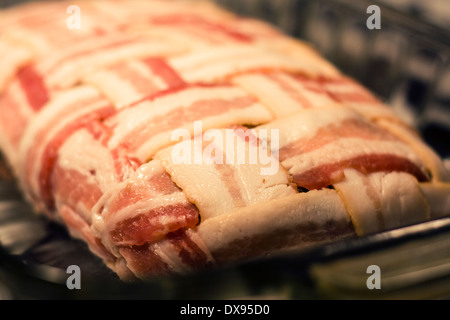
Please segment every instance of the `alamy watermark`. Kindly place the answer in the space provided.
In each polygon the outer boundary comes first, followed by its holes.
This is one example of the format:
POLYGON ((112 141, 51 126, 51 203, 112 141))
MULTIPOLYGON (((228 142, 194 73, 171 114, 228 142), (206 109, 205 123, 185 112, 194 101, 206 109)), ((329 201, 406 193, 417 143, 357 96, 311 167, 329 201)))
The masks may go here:
MULTIPOLYGON (((77 29, 77 30, 81 29, 81 10, 79 6, 75 5, 71 5, 67 7, 66 12, 70 16, 66 20, 66 25, 68 29, 72 30, 77 29)), ((376 29, 381 29, 381 10, 379 6, 375 5, 371 5, 367 7, 366 13, 371 15, 366 19, 366 24, 367 28, 371 30, 376 29)))
POLYGON ((72 30, 76 29, 77 30, 81 29, 81 10, 79 6, 75 5, 72 5, 68 6, 66 11, 69 16, 66 20, 66 25, 68 29, 72 30))
POLYGON ((66 272, 66 273, 71 274, 68 278, 67 277, 66 284, 67 288, 71 290, 76 289, 81 289, 81 270, 79 266, 77 265, 71 265, 67 267, 66 272))
POLYGON ((381 29, 381 11, 379 6, 375 5, 371 5, 367 8, 366 12, 367 14, 371 14, 366 21, 366 25, 369 30, 377 29, 381 29))
POLYGON ((371 265, 367 267, 366 272, 368 274, 372 274, 367 278, 366 285, 369 290, 377 289, 381 289, 381 270, 379 266, 377 265, 371 265))
POLYGON ((279 129, 249 129, 245 128, 229 129, 208 129, 203 134, 202 125, 202 121, 194 121, 194 136, 191 135, 191 131, 181 128, 173 131, 171 137, 171 141, 180 143, 175 144, 171 152, 171 161, 175 164, 213 164, 217 165, 224 164, 237 165, 244 164, 257 165, 261 166, 260 171, 261 175, 275 175, 279 169, 279 129))

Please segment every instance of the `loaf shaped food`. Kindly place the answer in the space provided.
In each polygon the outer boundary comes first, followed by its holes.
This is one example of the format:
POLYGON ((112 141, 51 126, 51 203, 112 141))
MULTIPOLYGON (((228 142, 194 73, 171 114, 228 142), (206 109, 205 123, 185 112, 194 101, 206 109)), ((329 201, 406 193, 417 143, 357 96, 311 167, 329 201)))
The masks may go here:
POLYGON ((33 2, 0 11, 0 146, 26 198, 36 211, 66 226, 70 234, 85 241, 91 250, 124 280, 146 279, 157 275, 190 272, 351 237, 358 237, 450 215, 450 178, 439 156, 386 105, 365 88, 330 64, 305 43, 290 37, 264 22, 236 16, 207 1, 104 1, 78 1, 77 6, 65 1, 33 2))

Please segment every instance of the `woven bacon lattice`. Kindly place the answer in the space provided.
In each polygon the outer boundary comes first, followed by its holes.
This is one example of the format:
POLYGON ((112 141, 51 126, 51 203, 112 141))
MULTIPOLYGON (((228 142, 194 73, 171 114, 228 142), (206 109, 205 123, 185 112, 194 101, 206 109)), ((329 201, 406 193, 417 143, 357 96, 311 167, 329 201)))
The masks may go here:
POLYGON ((79 1, 80 29, 68 29, 67 1, 24 4, 0 13, 0 145, 19 180, 26 196, 38 211, 65 224, 73 235, 86 241, 91 249, 124 279, 143 278, 160 273, 184 271, 261 255, 285 248, 299 247, 347 237, 377 232, 431 219, 450 213, 448 175, 439 158, 390 109, 359 84, 343 74, 303 43, 285 36, 274 28, 259 21, 238 17, 207 2, 143 1, 79 1), (211 146, 220 151, 222 159, 232 156, 234 150, 207 135, 208 130, 217 137, 230 136, 239 142, 234 147, 244 152, 259 151, 267 142, 277 169, 271 174, 262 174, 263 163, 214 163, 213 159, 203 159, 200 163, 176 161, 173 153, 192 140, 176 141, 174 133, 203 134, 201 152, 211 146), (262 132, 277 132, 276 136, 259 136, 262 132))

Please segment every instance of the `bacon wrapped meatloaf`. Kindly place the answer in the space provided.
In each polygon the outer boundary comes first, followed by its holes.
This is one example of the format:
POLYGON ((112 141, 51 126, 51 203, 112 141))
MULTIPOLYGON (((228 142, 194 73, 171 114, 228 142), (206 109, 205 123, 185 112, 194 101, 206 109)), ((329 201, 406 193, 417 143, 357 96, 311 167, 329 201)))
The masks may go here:
POLYGON ((79 1, 75 8, 67 1, 33 2, 0 11, 0 146, 27 199, 37 211, 65 225, 73 236, 84 240, 92 251, 124 280, 197 270, 349 237, 362 236, 450 215, 450 179, 439 157, 390 108, 354 80, 343 74, 306 44, 290 37, 264 22, 236 16, 206 1, 118 1, 79 1))

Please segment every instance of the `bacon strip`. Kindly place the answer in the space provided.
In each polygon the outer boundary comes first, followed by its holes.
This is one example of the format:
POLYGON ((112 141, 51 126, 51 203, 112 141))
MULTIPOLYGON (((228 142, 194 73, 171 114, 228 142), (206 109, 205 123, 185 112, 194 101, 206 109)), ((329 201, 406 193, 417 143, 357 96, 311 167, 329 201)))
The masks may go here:
POLYGON ((248 137, 254 133, 238 128, 206 131, 202 137, 195 137, 191 140, 185 140, 158 153, 156 158, 161 160, 163 165, 170 174, 174 182, 182 188, 188 199, 198 207, 203 221, 215 216, 225 214, 237 208, 267 201, 295 193, 295 189, 291 186, 287 172, 279 165, 278 160, 265 149, 263 144, 255 143, 248 137), (262 153, 268 154, 266 160, 261 157, 262 153), (195 185, 191 182, 195 180, 195 185))
MULTIPOLYGON (((14 80, 3 94, 0 94, 0 110, 1 114, 0 121, 0 130, 2 133, 2 137, 0 138, 1 144, 10 159, 17 159, 17 156, 20 140, 27 125, 32 115, 23 92, 18 82, 14 80)), ((16 166, 16 161, 11 161, 14 166, 16 166)))
POLYGON ((100 239, 93 236, 92 232, 90 229, 90 225, 84 221, 72 210, 66 206, 61 206, 59 210, 61 217, 73 236, 79 238, 83 239, 88 244, 90 249, 99 256, 106 261, 111 260, 115 260, 114 256, 106 250, 106 249, 102 244, 100 239))
POLYGON ((369 174, 364 174, 352 169, 344 169, 345 179, 335 185, 347 209, 355 227, 355 230, 358 235, 365 235, 425 221, 430 218, 430 208, 415 178, 407 173, 401 172, 380 172, 369 174), (359 189, 359 193, 354 191, 359 189))
POLYGON ((79 88, 68 92, 56 99, 35 118, 24 135, 21 147, 20 157, 21 163, 22 181, 29 190, 31 197, 41 204, 37 207, 45 212, 53 209, 52 190, 50 183, 50 177, 57 155, 58 149, 71 134, 82 127, 110 115, 116 110, 94 90, 90 88, 79 88))
POLYGON ((336 101, 348 106, 370 119, 388 118, 393 119, 397 119, 397 117, 393 111, 383 103, 368 90, 351 78, 344 76, 325 79, 320 79, 321 84, 328 94, 331 97, 336 101))
POLYGON ((151 57, 153 58, 149 58, 142 60, 152 71, 156 75, 163 79, 167 86, 165 89, 171 89, 180 87, 186 85, 184 81, 176 71, 171 68, 164 59, 155 57, 151 57))
POLYGON ((2 58, 0 61, 0 70, 2 70, 0 77, 0 94, 3 93, 8 83, 12 81, 18 70, 29 62, 32 56, 32 53, 24 47, 15 44, 13 45, 2 39, 0 42, 0 55, 2 58))
POLYGON ((76 46, 82 42, 96 38, 97 41, 101 41, 101 35, 110 32, 117 34, 118 26, 124 22, 120 17, 113 17, 105 10, 99 10, 99 5, 87 2, 82 5, 82 28, 74 30, 68 28, 66 24, 69 19, 65 14, 68 8, 69 4, 63 3, 47 3, 43 6, 38 3, 17 6, 8 10, 9 12, 5 16, 2 31, 7 39, 11 39, 20 43, 31 49, 36 58, 40 58, 54 55, 56 51, 62 52, 69 48, 76 46))
POLYGON ((229 213, 214 217, 202 222, 197 229, 197 232, 214 255, 215 261, 220 262, 238 261, 252 257, 261 256, 280 249, 294 247, 298 245, 303 248, 313 244, 321 243, 346 237, 352 237, 355 233, 349 216, 345 207, 336 190, 325 189, 320 191, 314 190, 307 193, 297 193, 286 197, 282 197, 269 202, 261 203, 235 210, 229 213), (310 210, 312 205, 315 210, 310 210))
POLYGON ((275 115, 278 118, 292 114, 305 108, 316 107, 321 107, 336 102, 349 107, 361 113, 369 118, 378 118, 382 117, 395 118, 394 113, 373 95, 373 94, 350 78, 344 76, 326 77, 320 77, 312 78, 296 72, 270 71, 272 72, 255 72, 238 75, 232 78, 233 83, 241 86, 252 94, 256 96, 268 106, 275 115))
POLYGON ((412 149, 389 133, 369 123, 358 114, 346 108, 335 106, 331 106, 320 109, 311 109, 295 116, 279 120, 260 127, 265 129, 276 128, 280 129, 279 156, 282 164, 290 173, 297 186, 309 189, 320 189, 341 181, 344 177, 343 172, 344 168, 353 168, 366 174, 381 171, 396 171, 407 172, 415 176, 420 181, 428 181, 429 177, 424 170, 424 166, 412 149))
POLYGON ((29 65, 21 69, 17 76, 20 83, 27 97, 29 103, 35 111, 39 111, 49 100, 49 95, 43 80, 41 76, 37 73, 33 66, 29 65))
POLYGON ((199 221, 198 209, 187 201, 183 193, 173 182, 170 177, 163 169, 158 161, 152 161, 143 165, 127 180, 123 182, 104 204, 101 215, 108 244, 112 246, 123 245, 141 245, 159 240, 169 233, 182 228, 194 227, 199 221))
POLYGON ((157 151, 174 143, 170 138, 175 129, 184 128, 193 134, 193 122, 201 119, 204 131, 213 126, 225 126, 239 123, 258 124, 266 121, 271 118, 270 113, 242 90, 232 86, 220 86, 192 86, 181 88, 175 92, 165 94, 122 110, 115 116, 107 120, 106 125, 110 127, 113 132, 108 144, 112 149, 124 143, 128 145, 130 151, 141 161, 148 161, 157 151))
POLYGON ((135 58, 136 59, 145 58, 151 56, 165 56, 179 52, 184 49, 183 45, 166 41, 163 42, 158 38, 147 35, 115 33, 108 34, 101 37, 89 37, 84 41, 75 42, 75 46, 67 47, 62 50, 53 52, 44 59, 40 60, 36 67, 41 73, 46 74, 46 83, 49 88, 54 89, 62 89, 70 87, 74 85, 92 72, 115 64, 119 62, 135 58))
POLYGON ((156 208, 127 219, 118 222, 115 229, 111 233, 111 237, 113 242, 118 245, 141 245, 150 242, 156 241, 164 237, 170 231, 179 229, 181 227, 194 227, 198 222, 198 210, 194 205, 190 204, 184 205, 178 204, 176 205, 168 205, 156 208))
POLYGON ((78 213, 83 214, 84 218, 90 223, 90 216, 89 214, 94 206, 102 196, 102 192, 97 183, 80 172, 72 169, 72 170, 64 168, 58 163, 53 167, 52 173, 51 186, 51 195, 47 195, 52 198, 56 197, 57 207, 61 207, 62 202, 66 206, 75 209, 78 213))
POLYGON ((189 229, 187 230, 181 230, 168 234, 165 239, 155 243, 129 247, 119 247, 120 254, 126 259, 128 266, 136 276, 142 279, 148 279, 152 276, 165 275, 174 273, 183 273, 191 271, 204 269, 211 266, 214 262, 214 260, 200 238, 189 229))
POLYGON ((380 153, 382 154, 371 154, 359 156, 329 164, 321 165, 293 175, 293 181, 299 186, 309 189, 321 189, 341 181, 344 177, 343 171, 347 168, 355 169, 362 173, 366 174, 378 172, 406 172, 416 177, 419 182, 426 182, 430 179, 416 164, 407 159, 393 155, 380 153))
POLYGON ((349 119, 344 119, 337 123, 332 123, 318 129, 314 136, 303 139, 300 139, 285 145, 280 150, 280 160, 284 160, 292 157, 296 155, 307 153, 320 148, 341 138, 347 138, 356 137, 366 140, 388 140, 393 141, 397 139, 387 131, 383 130, 380 128, 359 118, 351 118, 349 119))
POLYGON ((198 15, 179 14, 175 15, 156 16, 151 19, 151 23, 157 25, 163 24, 175 25, 180 28, 189 28, 191 25, 197 29, 203 30, 210 34, 212 34, 216 37, 221 34, 227 36, 228 40, 232 40, 247 43, 253 40, 250 36, 232 28, 231 26, 220 24, 216 22, 210 21, 198 15))
POLYGON ((41 163, 44 164, 41 168, 39 176, 39 185, 42 197, 46 203, 48 208, 53 209, 52 193, 53 189, 50 182, 50 179, 57 156, 58 151, 64 142, 72 133, 86 125, 88 123, 97 119, 101 119, 113 113, 115 110, 109 106, 75 119, 71 124, 64 128, 56 134, 55 138, 48 142, 46 147, 42 155, 41 163))
POLYGON ((222 46, 204 50, 200 53, 196 52, 179 57, 175 57, 169 60, 169 64, 188 82, 217 82, 240 73, 249 72, 257 70, 272 70, 276 69, 309 74, 316 74, 321 72, 313 65, 309 65, 300 60, 292 59, 288 56, 281 56, 276 53, 252 46, 238 45, 233 46, 222 46))
POLYGON ((119 108, 127 107, 145 98, 149 98, 163 91, 169 91, 174 90, 185 85, 184 81, 167 65, 163 59, 154 57, 142 60, 134 60, 122 62, 114 65, 109 68, 98 71, 85 77, 84 81, 95 86, 105 94, 119 108))
POLYGON ((356 104, 359 103, 363 103, 381 106, 381 103, 373 94, 358 83, 350 78, 343 76, 342 77, 330 79, 325 79, 321 80, 322 85, 328 93, 330 95, 337 101, 343 103, 352 103, 356 104))
POLYGON ((133 274, 139 278, 147 278, 152 275, 158 275, 171 274, 173 270, 158 254, 157 250, 159 249, 156 245, 152 244, 146 244, 141 246, 125 247, 121 247, 119 250, 121 256, 126 260, 127 266, 133 273, 133 274))
POLYGON ((232 82, 242 87, 250 93, 260 99, 273 113, 278 118, 283 117, 297 112, 305 108, 316 107, 320 107, 331 103, 334 101, 328 94, 318 81, 297 76, 281 71, 272 71, 270 72, 256 72, 239 75, 232 78, 232 82))

